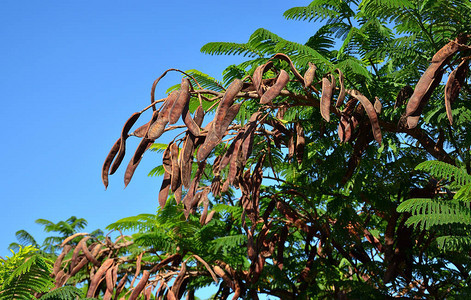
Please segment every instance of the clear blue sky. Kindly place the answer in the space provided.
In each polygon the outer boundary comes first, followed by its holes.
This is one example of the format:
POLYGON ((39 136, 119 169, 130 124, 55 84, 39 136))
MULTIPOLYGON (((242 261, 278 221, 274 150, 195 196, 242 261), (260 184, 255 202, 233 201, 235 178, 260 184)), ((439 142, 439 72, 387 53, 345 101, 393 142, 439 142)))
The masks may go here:
MULTIPOLYGON (((285 20, 281 14, 290 7, 307 5, 309 1, 112 1, 34 1, 2 0, 0 6, 0 82, 1 100, 0 119, 2 131, 0 153, 2 161, 0 171, 0 256, 9 255, 8 244, 15 240, 15 231, 25 229, 42 241, 44 234, 41 227, 33 222, 40 217, 56 222, 74 215, 89 220, 88 232, 103 227, 121 218, 142 213, 155 213, 161 178, 146 176, 160 159, 156 153, 146 153, 129 186, 123 191, 123 168, 110 178, 110 186, 106 192, 99 177, 102 163, 110 148, 119 135, 123 123, 131 114, 148 105, 152 81, 168 68, 197 69, 220 79, 224 66, 244 60, 233 56, 210 56, 199 53, 201 46, 210 41, 245 42, 253 31, 262 27, 290 40, 303 43, 316 31, 312 23, 285 20)), ((163 97, 166 88, 181 81, 179 75, 165 77, 156 94, 163 97)), ((132 140, 124 163, 125 167, 138 143, 132 140)), ((151 117, 144 115, 142 122, 151 117)))

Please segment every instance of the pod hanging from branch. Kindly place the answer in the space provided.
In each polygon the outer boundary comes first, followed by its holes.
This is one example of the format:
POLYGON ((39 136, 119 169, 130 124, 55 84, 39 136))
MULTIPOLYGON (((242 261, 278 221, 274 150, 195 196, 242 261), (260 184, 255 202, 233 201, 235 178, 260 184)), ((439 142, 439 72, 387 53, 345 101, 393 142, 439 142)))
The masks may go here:
POLYGON ((274 85, 268 88, 266 92, 261 96, 260 101, 261 104, 266 104, 271 103, 272 100, 277 96, 278 96, 283 89, 287 84, 289 81, 289 77, 288 73, 284 70, 282 69, 279 74, 274 85))
POLYGON ((380 144, 381 144, 382 136, 376 111, 375 111, 374 107, 368 99, 358 91, 354 90, 347 90, 347 93, 358 100, 359 100, 366 112, 370 120, 371 125, 374 137, 376 141, 380 144))
POLYGON ((335 78, 332 74, 328 74, 329 78, 330 76, 330 80, 326 77, 322 77, 322 91, 320 103, 320 111, 323 118, 324 118, 326 122, 330 122, 330 110, 331 102, 334 90, 335 90, 336 83, 335 82, 335 78))
POLYGON ((451 72, 448 78, 445 88, 445 104, 447 116, 451 126, 453 123, 453 119, 451 107, 452 103, 456 100, 466 78, 468 71, 468 60, 463 60, 456 69, 451 72))

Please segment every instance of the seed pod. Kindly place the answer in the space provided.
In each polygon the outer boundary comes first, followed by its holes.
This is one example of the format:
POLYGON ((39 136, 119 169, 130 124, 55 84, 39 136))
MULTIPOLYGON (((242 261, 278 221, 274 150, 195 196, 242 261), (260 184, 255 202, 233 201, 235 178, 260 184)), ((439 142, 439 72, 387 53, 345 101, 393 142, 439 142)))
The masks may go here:
POLYGON ((339 78, 340 90, 338 98, 336 102, 336 107, 340 107, 343 103, 345 98, 346 92, 344 84, 344 77, 342 71, 339 69, 334 70, 339 74, 339 78))
POLYGON ((72 248, 72 246, 70 245, 65 245, 61 253, 57 258, 54 263, 53 270, 53 275, 57 276, 61 268, 62 262, 64 257, 69 253, 72 248))
POLYGON ((190 188, 189 188, 187 193, 184 198, 183 201, 185 207, 185 211, 191 209, 191 203, 195 195, 197 189, 207 161, 203 161, 198 164, 198 168, 192 181, 191 180, 190 188))
POLYGON ((88 291, 86 296, 87 298, 91 298, 95 297, 95 294, 99 284, 103 278, 103 275, 104 277, 106 271, 111 267, 114 262, 114 260, 110 258, 105 261, 97 271, 91 280, 88 291))
POLYGON ((270 69, 273 65, 272 61, 268 61, 268 62, 256 68, 253 75, 253 84, 259 96, 262 97, 262 96, 264 92, 263 79, 263 74, 265 73, 266 69, 270 69))
POLYGON ((320 109, 322 117, 328 122, 330 121, 330 107, 334 89, 335 89, 335 77, 331 74, 329 74, 330 80, 326 77, 323 77, 322 82, 322 91, 320 103, 320 109))
POLYGON ((241 104, 235 104, 226 110, 226 113, 223 119, 218 126, 216 122, 213 122, 208 133, 204 142, 198 150, 197 155, 197 160, 202 161, 206 159, 214 148, 220 143, 226 131, 230 124, 236 116, 240 108, 241 104))
POLYGON ((317 68, 313 63, 309 62, 308 65, 309 65, 308 69, 304 75, 304 84, 305 88, 308 88, 312 83, 315 77, 315 73, 317 68))
POLYGON ((297 160, 298 164, 301 164, 303 159, 304 153, 305 139, 304 134, 304 130, 300 123, 298 123, 300 122, 296 123, 296 131, 297 135, 296 140, 296 152, 297 160))
POLYGON ((177 277, 176 277, 173 285, 171 289, 172 291, 175 295, 179 295, 180 293, 180 289, 186 275, 186 264, 187 263, 183 262, 179 273, 177 277))
POLYGON ((241 147, 241 153, 242 165, 245 165, 245 163, 251 154, 252 153, 252 149, 255 132, 257 125, 258 120, 262 112, 258 111, 253 114, 249 120, 249 122, 247 123, 245 132, 241 147))
POLYGON ((282 69, 279 74, 274 85, 268 88, 266 92, 261 96, 260 101, 261 104, 266 104, 271 103, 272 100, 280 94, 280 93, 287 84, 289 81, 289 77, 288 73, 284 70, 282 69))
POLYGON ((186 105, 189 103, 190 99, 190 83, 188 79, 186 78, 182 78, 180 92, 171 110, 169 118, 169 124, 173 124, 177 122, 179 117, 182 116, 183 111, 186 105))
POLYGON ((115 282, 113 282, 113 273, 114 267, 110 267, 106 272, 105 278, 107 291, 108 291, 111 293, 113 292, 114 288, 115 282))
POLYGON ((148 138, 148 134, 152 125, 156 122, 159 116, 159 115, 158 111, 154 112, 146 130, 144 137, 139 144, 131 160, 133 165, 134 164, 138 164, 138 162, 142 157, 142 156, 149 146, 149 144, 153 144, 154 140, 148 138))
POLYGON ((135 155, 135 158, 137 154, 139 157, 136 162, 137 163, 133 163, 134 159, 134 157, 130 161, 125 172, 124 181, 125 187, 127 186, 132 178, 133 175, 142 158, 142 155, 145 151, 147 151, 153 143, 153 141, 144 138, 141 142, 143 146, 142 154, 141 153, 139 156, 137 149, 135 155))
POLYGON ((171 162, 172 166, 171 181, 171 191, 174 193, 178 188, 181 184, 180 169, 179 170, 178 157, 178 147, 176 143, 172 143, 170 147, 171 162))
POLYGON ((403 105, 406 101, 406 100, 410 98, 414 91, 408 84, 401 89, 396 98, 394 109, 403 105))
POLYGON ((304 81, 304 79, 299 72, 295 67, 293 63, 289 57, 285 54, 281 53, 277 53, 271 58, 274 59, 280 59, 288 62, 290 66, 290 68, 294 75, 298 80, 299 82, 303 83, 304 81))
POLYGON ((147 123, 139 127, 133 132, 128 135, 133 136, 134 136, 142 138, 143 137, 144 137, 148 127, 150 123, 151 122, 147 122, 147 123))
POLYGON ((99 266, 100 264, 100 263, 95 257, 89 250, 86 244, 86 240, 89 238, 85 239, 85 238, 81 240, 80 243, 79 243, 84 254, 90 262, 92 262, 95 266, 99 266))
POLYGON ((124 288, 127 281, 128 274, 126 272, 124 275, 118 283, 116 289, 116 295, 119 295, 124 288))
POLYGON ((114 174, 120 165, 125 155, 125 151, 126 141, 129 132, 132 127, 138 119, 140 117, 141 113, 140 112, 136 112, 128 119, 122 129, 120 141, 120 146, 119 151, 111 167, 110 174, 114 174))
POLYGON ((118 138, 118 139, 114 144, 111 149, 104 162, 102 169, 102 179, 104 186, 105 184, 105 190, 107 187, 109 182, 108 181, 109 170, 112 162, 114 159, 119 150, 120 145, 121 141, 121 138, 118 138))
POLYGON ((171 152, 172 146, 175 144, 172 142, 168 144, 166 149, 164 150, 162 160, 162 164, 165 171, 171 174, 172 174, 172 157, 171 152))
POLYGON ((433 57, 430 65, 420 78, 408 103, 406 109, 406 114, 408 126, 410 128, 415 128, 423 108, 425 106, 434 90, 439 83, 443 74, 443 67, 455 53, 466 48, 460 44, 465 44, 467 39, 466 35, 462 35, 451 41, 439 50, 433 57))
POLYGON ((288 226, 284 226, 281 231, 280 236, 278 243, 276 264, 281 271, 283 269, 284 255, 284 247, 289 231, 289 230, 288 226))
POLYGON ((140 278, 139 282, 133 290, 129 298, 129 300, 134 300, 138 298, 138 297, 141 293, 146 285, 148 280, 150 276, 150 272, 144 269, 142 277, 140 278))
POLYGON ((243 83, 240 79, 235 79, 229 86, 226 91, 216 111, 214 121, 215 119, 215 127, 217 128, 223 124, 226 115, 228 110, 233 104, 238 93, 241 91, 243 83))
POLYGON ((171 177, 170 173, 166 172, 165 171, 164 176, 159 194, 158 200, 160 207, 164 207, 166 203, 168 196, 169 191, 171 183, 171 177))
POLYGON ((217 212, 215 211, 214 210, 210 212, 207 216, 204 222, 205 225, 209 223, 212 219, 214 215, 217 212))
POLYGON ((233 156, 237 156, 242 139, 245 131, 242 129, 240 130, 239 130, 237 135, 234 139, 226 152, 221 160, 221 161, 218 168, 219 172, 226 167, 231 160, 233 156))
MULTIPOLYGON (((207 216, 209 204, 209 199, 208 201, 203 201, 203 211, 200 217, 200 223, 202 226, 206 223, 205 222, 207 216)), ((206 196, 206 198, 205 200, 208 198, 206 196)))
POLYGON ((452 125, 453 121, 451 106, 452 103, 456 100, 466 78, 468 71, 468 67, 467 60, 463 60, 456 69, 451 72, 448 78, 445 88, 445 104, 448 120, 449 118, 450 125, 452 125))
POLYGON ((423 110, 431 96, 436 87, 440 84, 444 71, 442 68, 436 74, 425 93, 418 98, 414 96, 415 92, 411 97, 406 108, 407 126, 411 129, 416 127, 417 125, 423 110), (416 109, 409 114, 407 112, 407 108, 412 101, 410 100, 419 101, 416 109))
POLYGON ((374 137, 376 141, 380 144, 381 144, 382 136, 381 131, 379 125, 378 118, 375 110, 373 106, 369 100, 363 95, 359 92, 355 90, 347 90, 347 94, 348 93, 353 97, 359 100, 366 112, 370 120, 374 137))
POLYGON ((374 108, 377 114, 381 114, 382 109, 382 105, 378 97, 375 97, 374 108))
POLYGON ((185 106, 182 113, 182 118, 189 131, 195 136, 200 136, 200 128, 204 115, 204 111, 202 107, 200 105, 197 109, 195 113, 195 117, 193 118, 192 118, 190 113, 189 112, 189 101, 188 101, 185 106))

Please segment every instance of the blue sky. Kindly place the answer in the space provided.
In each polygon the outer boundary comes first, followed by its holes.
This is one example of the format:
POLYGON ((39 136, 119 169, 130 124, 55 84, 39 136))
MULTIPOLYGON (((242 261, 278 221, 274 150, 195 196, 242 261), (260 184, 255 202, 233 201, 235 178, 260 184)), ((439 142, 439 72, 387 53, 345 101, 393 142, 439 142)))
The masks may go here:
MULTIPOLYGON (((307 5, 309 1, 73 1, 17 1, 3 0, 0 5, 0 81, 1 99, 0 120, 3 131, 0 152, 2 160, 0 176, 0 256, 9 255, 8 244, 15 240, 15 232, 20 229, 29 230, 40 242, 45 235, 40 226, 34 223, 37 218, 44 218, 56 222, 74 215, 88 220, 87 233, 126 216, 155 212, 161 178, 146 176, 160 159, 159 154, 146 153, 129 186, 124 191, 123 168, 110 178, 110 187, 105 191, 100 178, 100 168, 110 148, 119 135, 122 125, 131 114, 148 106, 152 81, 168 68, 197 69, 219 79, 225 66, 243 61, 240 57, 203 55, 199 50, 205 43, 215 41, 245 42, 253 31, 262 27, 290 40, 303 43, 316 31, 313 23, 285 20, 281 14, 290 7, 307 5)), ((164 79, 157 90, 157 97, 164 97, 166 88, 180 82, 180 76, 175 74, 164 79)), ((138 141, 130 140, 129 149, 124 163, 125 167, 138 141)), ((142 122, 151 117, 144 115, 142 122)))

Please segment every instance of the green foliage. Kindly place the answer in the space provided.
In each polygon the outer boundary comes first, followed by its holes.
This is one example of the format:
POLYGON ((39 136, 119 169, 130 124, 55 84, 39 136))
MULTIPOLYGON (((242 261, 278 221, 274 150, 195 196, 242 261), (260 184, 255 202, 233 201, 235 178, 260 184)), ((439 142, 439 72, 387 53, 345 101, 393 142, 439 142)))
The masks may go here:
MULTIPOLYGON (((409 199, 403 202, 398 206, 397 211, 410 213, 412 215, 406 220, 406 225, 412 225, 417 226, 423 229, 436 231, 438 244, 442 249, 454 251, 468 249, 471 245, 471 238, 467 233, 471 227, 471 210, 469 206, 470 201, 471 177, 466 171, 457 167, 438 161, 427 161, 418 165, 415 169, 427 172, 437 180, 445 180, 456 192, 452 199, 447 199, 447 197, 438 197, 433 199, 427 198, 415 198, 409 199)), ((452 192, 447 193, 452 195, 452 192)))
POLYGON ((50 288, 54 287, 54 280, 49 276, 52 270, 52 261, 36 253, 39 250, 31 246, 21 247, 17 253, 13 252, 13 257, 0 260, 0 299, 29 299, 33 298, 35 294, 47 292, 50 288))
POLYGON ((74 300, 78 298, 81 299, 86 299, 83 296, 82 291, 76 287, 70 286, 64 286, 51 291, 45 294, 41 297, 38 299, 43 300, 74 300))

